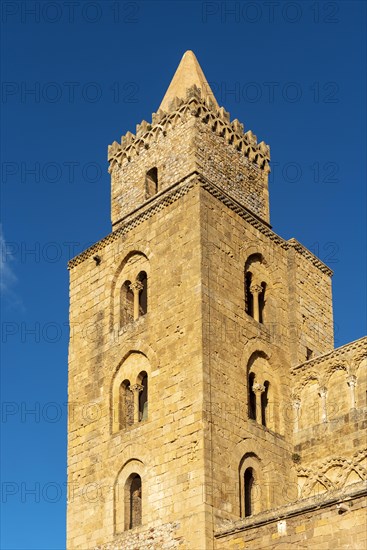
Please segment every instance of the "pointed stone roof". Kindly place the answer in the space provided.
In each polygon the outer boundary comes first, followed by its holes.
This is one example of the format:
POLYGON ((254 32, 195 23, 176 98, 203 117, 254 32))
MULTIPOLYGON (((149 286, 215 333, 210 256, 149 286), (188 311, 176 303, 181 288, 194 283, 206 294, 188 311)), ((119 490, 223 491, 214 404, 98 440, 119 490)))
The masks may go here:
POLYGON ((184 54, 168 88, 159 108, 164 111, 169 111, 169 106, 172 100, 176 97, 185 100, 186 98, 186 91, 194 85, 201 89, 202 98, 206 99, 210 98, 218 110, 219 106, 201 68, 194 53, 190 49, 184 54))

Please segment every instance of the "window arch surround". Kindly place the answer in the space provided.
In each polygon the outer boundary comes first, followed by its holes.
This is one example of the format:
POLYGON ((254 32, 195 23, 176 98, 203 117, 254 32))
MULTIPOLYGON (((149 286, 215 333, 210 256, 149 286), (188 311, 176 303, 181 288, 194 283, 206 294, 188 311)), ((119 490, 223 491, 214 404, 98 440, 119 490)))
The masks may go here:
POLYGON ((248 418, 269 429, 280 434, 284 432, 283 419, 283 412, 285 405, 284 399, 281 399, 280 383, 278 376, 278 370, 274 362, 264 350, 256 350, 250 356, 247 362, 246 371, 247 403, 248 418))
MULTIPOLYGON (((124 325, 124 316, 126 315, 128 323, 132 321, 134 316, 133 301, 133 291, 130 285, 134 283, 145 284, 145 292, 139 292, 139 302, 141 301, 141 294, 144 294, 145 306, 145 314, 150 303, 149 296, 150 265, 149 258, 151 254, 134 249, 128 253, 120 263, 116 270, 111 283, 110 298, 110 312, 109 327, 111 332, 114 331, 118 332, 124 325), (128 312, 124 313, 124 305, 130 301, 130 307, 126 307, 128 312)), ((139 317, 143 314, 139 303, 139 317)))
POLYGON ((241 518, 246 518, 255 515, 268 508, 268 502, 267 485, 264 480, 262 463, 259 457, 253 452, 247 452, 242 458, 239 464, 238 472, 239 478, 239 510, 241 518))
POLYGON ((244 292, 245 312, 259 323, 264 324, 267 320, 267 297, 270 277, 268 265, 261 253, 253 253, 246 259, 244 267, 244 292))
POLYGON ((134 472, 127 479, 125 483, 124 496, 125 501, 124 504, 124 522, 125 530, 132 529, 141 525, 142 523, 142 480, 140 475, 134 472))
POLYGON ((114 484, 114 498, 113 511, 114 533, 115 535, 138 527, 144 525, 147 514, 147 507, 148 503, 147 496, 148 481, 147 476, 147 470, 144 463, 140 459, 132 458, 124 463, 117 475, 114 484))
POLYGON ((142 421, 148 420, 148 404, 151 399, 148 387, 148 383, 150 378, 151 368, 149 359, 143 352, 130 350, 126 355, 117 368, 111 381, 110 400, 110 425, 111 433, 116 433, 123 429, 133 426, 142 421), (124 391, 128 392, 131 397, 130 408, 126 408, 126 401, 124 401, 124 391), (132 390, 134 385, 142 386, 142 389, 136 389, 136 395, 133 395, 132 390))

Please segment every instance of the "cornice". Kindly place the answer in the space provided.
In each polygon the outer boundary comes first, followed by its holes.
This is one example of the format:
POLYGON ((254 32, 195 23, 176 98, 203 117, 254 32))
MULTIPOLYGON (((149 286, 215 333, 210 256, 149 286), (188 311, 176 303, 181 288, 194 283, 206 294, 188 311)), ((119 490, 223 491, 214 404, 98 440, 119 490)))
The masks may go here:
POLYGON ((333 274, 332 270, 329 268, 295 239, 285 240, 272 231, 269 225, 252 213, 222 189, 208 180, 202 175, 197 172, 192 172, 188 176, 157 195, 148 201, 124 218, 118 221, 123 225, 69 261, 68 268, 71 269, 102 250, 105 246, 115 241, 161 210, 189 192, 195 185, 199 185, 213 196, 219 200, 243 219, 249 223, 272 241, 286 250, 293 248, 297 253, 304 257, 322 272, 329 276, 333 274))
POLYGON ((93 245, 85 250, 80 254, 73 258, 68 263, 68 270, 73 268, 103 249, 109 244, 114 242, 167 206, 171 204, 186 194, 194 187, 195 183, 196 173, 194 173, 183 180, 181 184, 175 184, 161 193, 154 200, 150 200, 135 211, 121 220, 122 226, 115 230, 93 245))

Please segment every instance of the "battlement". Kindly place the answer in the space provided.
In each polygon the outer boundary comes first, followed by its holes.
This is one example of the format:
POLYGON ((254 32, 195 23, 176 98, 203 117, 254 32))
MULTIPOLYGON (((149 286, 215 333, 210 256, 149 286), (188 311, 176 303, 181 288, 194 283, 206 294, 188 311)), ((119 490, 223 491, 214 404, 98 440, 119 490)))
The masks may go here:
POLYGON ((168 112, 161 110, 153 114, 151 124, 144 120, 136 126, 136 135, 128 131, 121 139, 121 143, 114 141, 108 148, 108 160, 110 164, 110 173, 116 164, 120 166, 130 161, 132 157, 139 155, 142 150, 147 149, 161 137, 167 135, 167 131, 189 116, 199 119, 203 124, 207 124, 213 133, 223 138, 226 143, 232 146, 251 162, 266 173, 270 173, 270 147, 263 141, 257 143, 257 138, 251 130, 244 132, 244 125, 236 119, 230 122, 230 114, 221 106, 218 110, 210 98, 203 98, 201 89, 194 85, 186 90, 186 100, 176 97, 170 102, 168 112))

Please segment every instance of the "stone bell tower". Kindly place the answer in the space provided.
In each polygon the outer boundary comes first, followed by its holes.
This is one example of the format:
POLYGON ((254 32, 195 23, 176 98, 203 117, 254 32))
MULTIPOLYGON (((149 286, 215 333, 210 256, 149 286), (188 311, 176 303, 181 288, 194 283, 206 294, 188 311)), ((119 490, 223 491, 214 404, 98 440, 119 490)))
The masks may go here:
MULTIPOLYGON (((269 219, 268 175, 270 148, 219 106, 193 53, 188 50, 183 57, 160 106, 150 122, 143 121, 109 148, 112 232, 70 262, 69 432, 68 449, 68 549, 195 549, 271 547, 268 540, 304 532, 288 523, 287 510, 310 498, 315 484, 308 476, 322 440, 322 456, 329 452, 325 430, 313 435, 312 430, 328 422, 327 382, 317 379, 318 364, 334 353, 330 269, 294 239, 286 241, 272 231, 269 219), (308 365, 316 375, 309 380, 316 385, 306 394, 308 365), (306 443, 305 429, 313 442, 313 451, 306 443)), ((339 454, 358 466, 354 488, 363 477, 360 449, 350 450, 340 442, 339 454)), ((364 340, 339 353, 354 357, 354 378, 363 356, 364 340)), ((357 410, 358 390, 342 411, 357 410)), ((341 434, 349 430, 347 422, 334 428, 341 434)), ((302 517, 302 507, 288 517, 302 517)))

